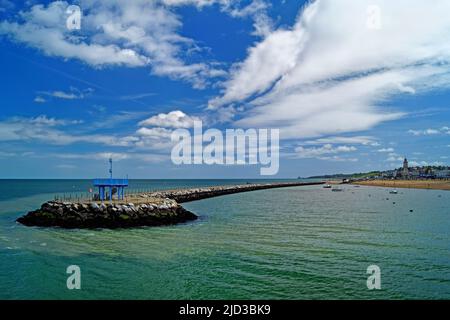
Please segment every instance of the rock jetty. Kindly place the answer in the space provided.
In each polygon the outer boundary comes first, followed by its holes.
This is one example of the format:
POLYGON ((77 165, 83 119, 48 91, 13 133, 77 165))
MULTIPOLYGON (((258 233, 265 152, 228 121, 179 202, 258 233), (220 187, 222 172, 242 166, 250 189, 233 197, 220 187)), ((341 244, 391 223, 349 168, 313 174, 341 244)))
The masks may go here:
POLYGON ((83 202, 79 203, 51 201, 44 203, 40 209, 30 212, 16 221, 27 226, 74 228, 125 228, 145 226, 156 226, 169 225, 196 220, 198 216, 183 208, 180 203, 204 199, 223 195, 267 189, 321 184, 323 183, 273 183, 271 184, 252 184, 228 186, 222 186, 153 192, 137 194, 130 197, 133 201, 128 203, 115 201, 113 203, 83 202))
POLYGON ((169 198, 174 200, 179 203, 183 203, 205 199, 219 196, 252 191, 269 189, 278 188, 291 187, 313 185, 322 185, 324 182, 318 182, 306 183, 278 183, 256 184, 235 185, 225 186, 219 186, 198 188, 175 190, 166 190, 148 194, 149 197, 160 198, 169 198))
POLYGON ((50 201, 43 204, 40 209, 30 212, 16 221, 27 226, 74 228, 125 228, 143 226, 155 226, 168 225, 185 222, 197 219, 196 215, 186 210, 173 200, 165 199, 162 204, 154 203, 134 205, 133 203, 124 204, 94 203, 79 203, 50 201))

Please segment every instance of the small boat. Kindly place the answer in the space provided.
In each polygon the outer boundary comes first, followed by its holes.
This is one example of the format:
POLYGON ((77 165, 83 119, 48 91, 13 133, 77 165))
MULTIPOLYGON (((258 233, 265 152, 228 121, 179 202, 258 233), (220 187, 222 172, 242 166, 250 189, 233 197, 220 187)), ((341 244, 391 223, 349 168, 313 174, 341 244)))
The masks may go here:
POLYGON ((339 192, 343 191, 343 189, 336 187, 331 190, 334 192, 339 192))
POLYGON ((393 194, 398 194, 398 191, 396 190, 392 190, 388 193, 393 194))
POLYGON ((323 188, 328 189, 332 188, 333 187, 329 184, 325 184, 323 187, 323 188))

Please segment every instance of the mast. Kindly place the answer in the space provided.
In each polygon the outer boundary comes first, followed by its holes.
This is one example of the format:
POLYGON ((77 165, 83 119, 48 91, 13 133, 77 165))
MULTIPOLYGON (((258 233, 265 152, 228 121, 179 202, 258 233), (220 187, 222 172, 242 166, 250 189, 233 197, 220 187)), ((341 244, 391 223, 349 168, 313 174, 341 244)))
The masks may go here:
POLYGON ((113 171, 112 158, 109 158, 110 168, 109 170, 110 176, 111 181, 113 177, 113 171))

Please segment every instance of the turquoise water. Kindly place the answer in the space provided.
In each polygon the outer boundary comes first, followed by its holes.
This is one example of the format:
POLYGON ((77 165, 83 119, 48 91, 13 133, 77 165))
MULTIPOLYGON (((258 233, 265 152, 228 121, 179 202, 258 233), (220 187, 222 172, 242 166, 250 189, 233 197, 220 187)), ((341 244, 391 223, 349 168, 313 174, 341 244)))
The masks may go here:
MULTIPOLYGON (((392 195, 384 188, 344 186, 344 192, 335 192, 315 186, 267 190, 232 195, 183 204, 188 209, 200 215, 199 221, 177 226, 123 230, 70 230, 29 228, 16 224, 14 220, 25 212, 34 209, 57 193, 84 193, 90 185, 90 181, 70 180, 0 180, 0 298, 9 299, 348 299, 450 299, 450 192, 401 189, 398 195, 392 195), (70 291, 66 287, 66 267, 74 264, 81 267, 82 289, 70 291), (368 291, 366 284, 368 266, 374 264, 381 268, 382 291, 368 291)), ((139 180, 132 183, 133 189, 152 189, 247 182, 229 180, 153 181, 139 180)))

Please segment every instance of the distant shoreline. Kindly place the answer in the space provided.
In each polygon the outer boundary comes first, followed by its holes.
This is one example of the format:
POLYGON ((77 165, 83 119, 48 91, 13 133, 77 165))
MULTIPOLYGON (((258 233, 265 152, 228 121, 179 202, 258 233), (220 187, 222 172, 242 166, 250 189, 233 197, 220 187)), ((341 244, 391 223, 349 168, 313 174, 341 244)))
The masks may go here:
POLYGON ((450 180, 370 180, 368 181, 356 181, 351 183, 355 185, 371 186, 382 187, 401 188, 420 189, 443 190, 450 190, 450 180))

